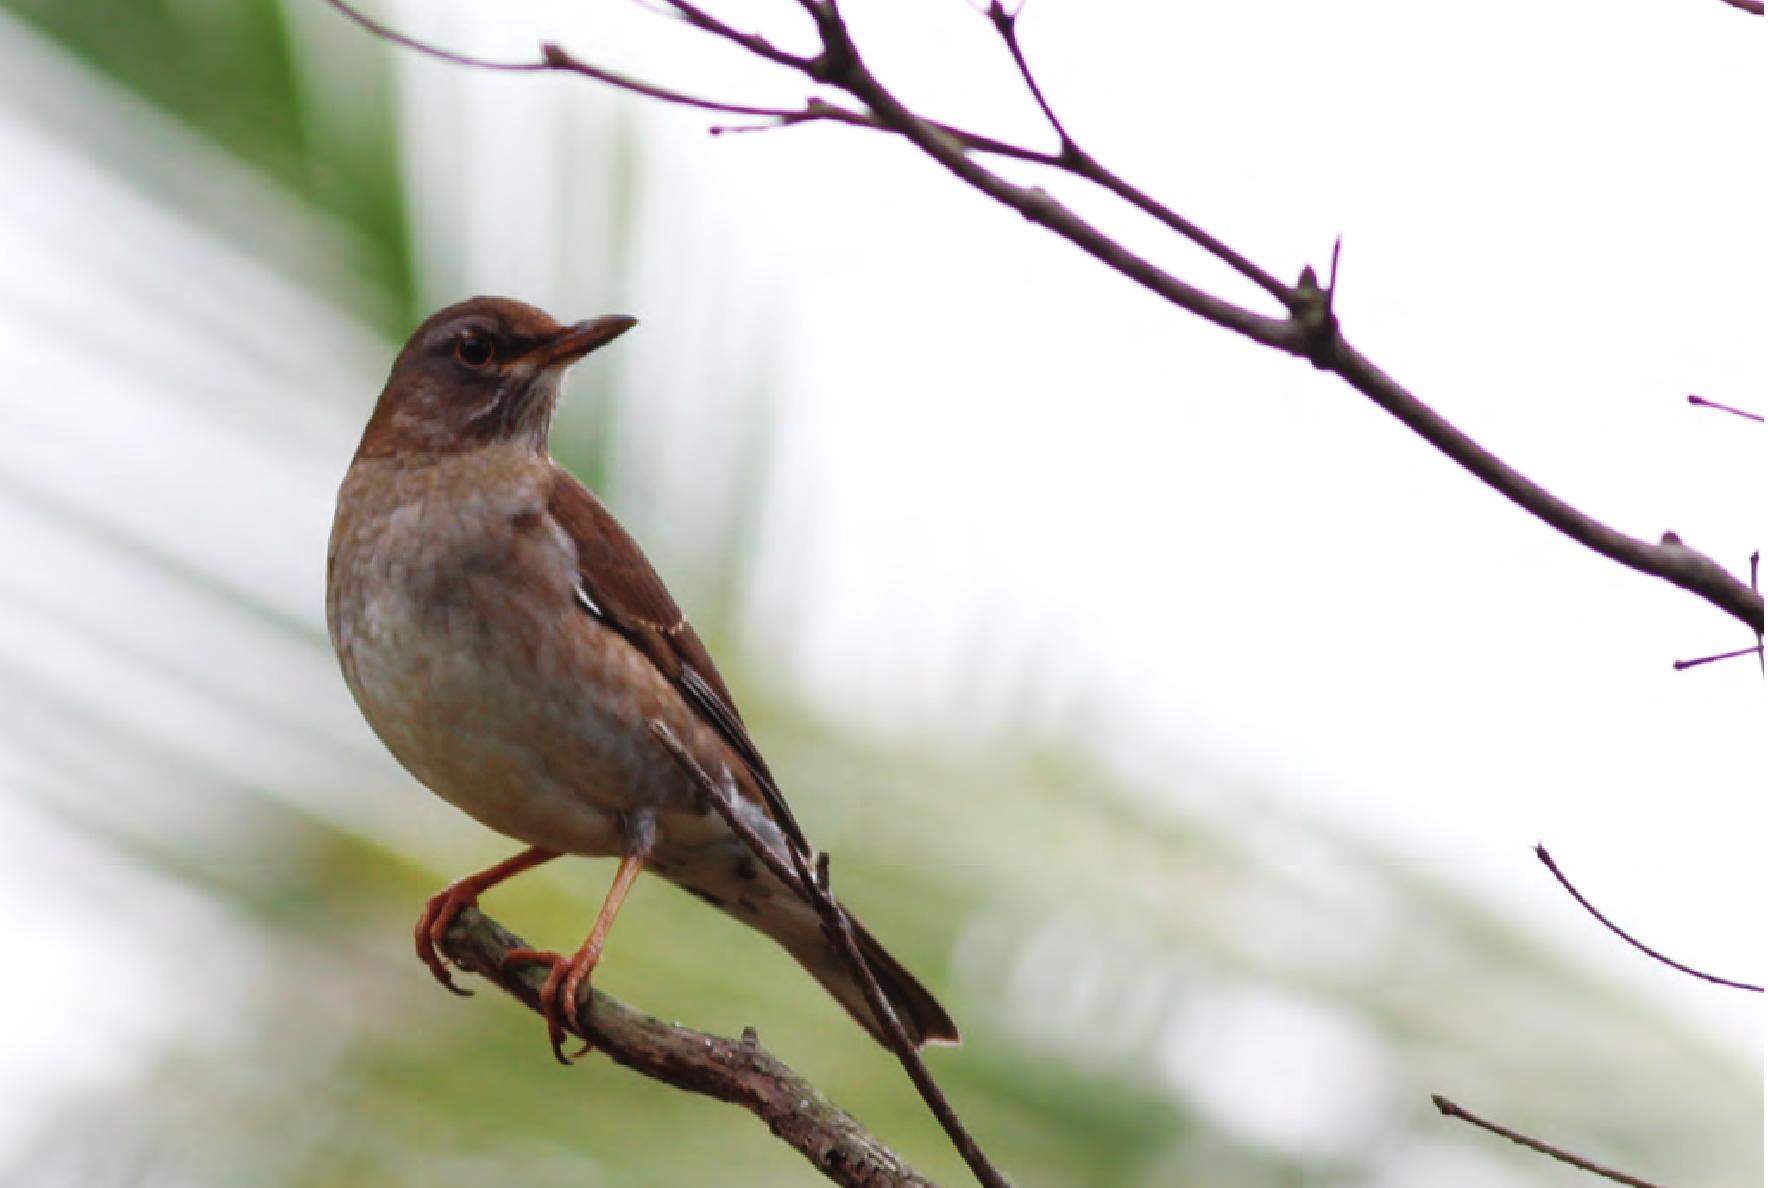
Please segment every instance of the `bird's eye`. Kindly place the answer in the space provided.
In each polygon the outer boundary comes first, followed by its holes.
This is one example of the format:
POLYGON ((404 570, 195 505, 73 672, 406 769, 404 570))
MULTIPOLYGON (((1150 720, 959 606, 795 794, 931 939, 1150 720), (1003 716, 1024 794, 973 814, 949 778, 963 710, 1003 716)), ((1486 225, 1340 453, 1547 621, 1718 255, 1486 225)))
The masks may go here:
POLYGON ((479 333, 467 332, 456 338, 454 345, 454 356, 465 366, 476 369, 485 367, 495 360, 497 352, 495 344, 491 338, 479 333))

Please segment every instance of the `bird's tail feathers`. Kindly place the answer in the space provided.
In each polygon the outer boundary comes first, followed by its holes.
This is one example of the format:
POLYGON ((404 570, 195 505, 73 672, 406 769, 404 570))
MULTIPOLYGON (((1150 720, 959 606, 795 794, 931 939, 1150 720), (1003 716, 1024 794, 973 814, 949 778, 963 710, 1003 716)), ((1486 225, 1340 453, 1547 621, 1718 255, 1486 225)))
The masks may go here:
MULTIPOLYGON (((847 915, 858 949, 913 1046, 958 1044, 960 1037, 955 1023, 933 995, 848 912, 847 915)), ((875 1018, 862 985, 842 953, 835 949, 817 928, 813 941, 787 945, 789 951, 875 1040, 889 1047, 884 1026, 875 1018)))

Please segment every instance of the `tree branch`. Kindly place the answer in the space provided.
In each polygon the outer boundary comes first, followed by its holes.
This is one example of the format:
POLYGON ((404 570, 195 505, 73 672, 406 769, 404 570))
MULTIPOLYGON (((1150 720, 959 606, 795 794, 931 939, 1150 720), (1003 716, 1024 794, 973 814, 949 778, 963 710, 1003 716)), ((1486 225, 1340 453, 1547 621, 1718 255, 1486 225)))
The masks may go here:
POLYGON ((1328 368, 1487 485, 1572 540, 1637 572, 1663 579, 1711 603, 1762 636, 1764 625, 1763 596, 1706 554, 1687 546, 1671 532, 1654 545, 1616 530, 1566 502, 1497 457, 1411 393, 1340 338, 1328 368))
MULTIPOLYGON (((653 1080, 740 1106, 751 1113, 834 1183, 855 1188, 932 1188, 932 1184, 807 1081, 761 1047, 750 1031, 738 1042, 675 1026, 638 1012, 588 985, 584 987, 569 1020, 571 1029, 621 1065, 653 1080)), ((476 908, 466 907, 459 912, 440 948, 455 963, 490 980, 530 1008, 538 1010, 538 995, 547 973, 543 966, 524 962, 505 970, 503 956, 525 943, 476 908)))
POLYGON ((1431 1100, 1442 1115, 1461 1120, 1520 1145, 1587 1172, 1633 1188, 1660 1188, 1653 1183, 1605 1166, 1561 1148, 1473 1114, 1441 1094, 1433 1094, 1431 1100))
POLYGON ((1103 165, 1072 137, 1052 105, 1048 102, 1018 38, 1018 22, 1023 8, 1009 10, 1000 0, 992 0, 984 13, 999 34, 1024 84, 1044 118, 1059 139, 1060 151, 1049 165, 1094 184, 1144 212, 1228 265, 1280 302, 1287 305, 1290 295, 1288 286, 1208 232, 1135 187, 1103 165))
MULTIPOLYGON (((778 119, 805 118, 799 110, 717 101, 651 83, 580 60, 555 44, 543 43, 539 60, 514 62, 464 55, 403 34, 370 17, 345 0, 321 0, 349 20, 378 37, 429 58, 455 65, 502 72, 557 72, 577 74, 627 92, 674 105, 725 114, 778 119)), ((836 120, 839 109, 827 104, 832 110, 815 118, 836 120)), ((863 122, 864 117, 850 111, 847 115, 863 122)))
MULTIPOLYGON (((539 63, 494 63, 427 46, 364 16, 343 0, 323 0, 379 37, 445 61, 495 70, 566 70, 663 102, 775 121, 762 127, 788 127, 817 122, 837 122, 901 135, 967 185, 1060 236, 1126 278, 1186 311, 1265 346, 1306 359, 1340 377, 1489 487, 1570 539, 1624 566, 1671 583, 1709 602, 1762 637, 1764 598, 1712 558, 1667 536, 1656 544, 1622 533, 1562 500, 1485 449, 1348 344, 1331 312, 1331 294, 1305 282, 1286 286, 1235 250, 1106 169, 1075 142, 1038 85, 1017 38, 1017 14, 994 2, 982 10, 1002 37, 1028 89, 1060 141, 1060 152, 1046 153, 971 133, 914 112, 899 101, 863 63, 835 0, 797 0, 821 37, 822 53, 805 58, 779 50, 758 35, 744 33, 712 17, 694 2, 660 0, 691 26, 775 64, 797 71, 813 84, 836 88, 859 100, 865 110, 855 111, 812 97, 798 110, 725 103, 646 83, 583 61, 550 44, 539 63), (1287 316, 1271 316, 1243 308, 1174 275, 1120 244, 1040 189, 1016 184, 980 164, 971 154, 1009 158, 1047 167, 1087 180, 1147 214, 1234 269, 1284 306, 1287 316)), ((1760 7, 1759 0, 1726 0, 1740 7, 1760 7)))
POLYGON ((1733 406, 1714 401, 1695 394, 1690 394, 1687 398, 1688 403, 1694 406, 1718 410, 1759 424, 1764 423, 1765 419, 1763 415, 1733 406))
POLYGON ((1671 958, 1638 940, 1609 919, 1565 875, 1544 845, 1536 844, 1535 854, 1561 885, 1585 911, 1625 943, 1654 960, 1677 971, 1710 983, 1760 994, 1765 991, 1761 985, 1730 979, 1702 971, 1671 958))

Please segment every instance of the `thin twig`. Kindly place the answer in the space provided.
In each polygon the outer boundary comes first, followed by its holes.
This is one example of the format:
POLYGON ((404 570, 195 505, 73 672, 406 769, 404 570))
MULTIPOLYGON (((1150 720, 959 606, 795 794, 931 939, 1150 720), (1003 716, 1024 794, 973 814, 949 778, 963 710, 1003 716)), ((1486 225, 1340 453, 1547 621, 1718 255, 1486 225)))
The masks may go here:
POLYGON ((1000 0, 991 0, 986 14, 1007 47, 1024 84, 1053 131, 1057 134, 1064 158, 1081 155, 1080 149, 1046 99, 1024 53, 1017 34, 1018 10, 1009 11, 1000 0))
POLYGON ((1692 405, 1726 412, 1739 417, 1758 423, 1763 423, 1765 419, 1763 415, 1708 399, 1696 394, 1690 394, 1687 398, 1688 403, 1692 405))
POLYGON ((1039 188, 1018 185, 986 169, 967 155, 962 144, 946 136, 940 126, 907 109, 863 64, 842 22, 824 22, 826 57, 839 64, 826 80, 863 102, 884 125, 895 130, 962 181, 1037 224, 1050 229, 1117 272, 1185 310, 1261 344, 1299 354, 1302 350, 1302 334, 1287 319, 1259 314, 1218 297, 1175 276, 1118 243, 1039 188))
POLYGON ((900 1063, 962 1158, 984 1188, 1008 1188, 1008 1182, 983 1153, 928 1070, 859 949, 848 916, 830 891, 827 854, 820 855, 817 874, 813 876, 806 866, 805 856, 788 843, 786 847, 793 863, 791 869, 734 808, 734 790, 720 787, 663 722, 652 722, 652 731, 659 741, 700 790, 706 802, 785 886, 795 887, 818 912, 860 984, 872 1013, 880 1022, 900 1063))
POLYGON ((1473 1114, 1441 1094, 1433 1094, 1431 1100, 1442 1115, 1465 1121, 1477 1127, 1582 1170, 1634 1188, 1660 1188, 1656 1184, 1600 1164, 1500 1124, 1489 1121, 1473 1114))
POLYGON ((1049 165, 1095 184, 1152 217, 1222 261, 1283 304, 1287 304, 1290 290, 1284 283, 1211 234, 1123 179, 1105 166, 1075 140, 1047 100, 1019 40, 1017 27, 1022 9, 1008 10, 1001 0, 991 0, 984 13, 1002 39, 1026 87, 1048 123, 1058 136, 1060 151, 1049 165))
MULTIPOLYGON (((893 135, 898 134, 872 115, 831 104, 822 99, 810 98, 803 109, 769 113, 776 122, 753 125, 715 125, 708 130, 713 134, 762 132, 820 122, 833 122, 893 135)), ((968 150, 1053 168, 1061 168, 1061 161, 1054 154, 1025 147, 935 121, 932 125, 968 150)))
MULTIPOLYGON (((547 69, 581 75, 631 93, 679 106, 718 113, 766 118, 781 118, 797 114, 794 110, 768 106, 744 104, 712 100, 647 82, 594 65, 576 57, 555 43, 542 43, 543 64, 547 69)), ((329 3, 338 4, 343 0, 325 0, 329 3)))
MULTIPOLYGON (((367 15, 345 0, 321 0, 348 19, 378 37, 432 59, 455 65, 502 72, 560 72, 577 74, 628 92, 670 104, 723 114, 782 119, 802 115, 798 110, 713 100, 654 84, 586 62, 553 43, 542 43, 540 59, 528 61, 493 60, 463 54, 428 43, 397 31, 367 15)), ((817 118, 833 119, 833 115, 822 115, 817 118)))
MULTIPOLYGON (((1012 32, 1018 14, 1005 15, 1008 44, 1030 90, 1062 140, 1062 151, 1053 155, 967 131, 939 121, 914 117, 921 125, 942 132, 964 149, 1030 162, 1066 172, 1097 185, 1148 214, 1213 255, 1282 302, 1289 291, 1283 283, 1214 236, 1113 173, 1068 137, 1055 113, 1046 102, 1012 32)), ((814 0, 800 0, 823 32, 825 51, 819 58, 806 60, 798 68, 815 82, 843 86, 835 76, 858 59, 838 10, 833 4, 821 8, 814 0)), ((778 127, 796 126, 819 120, 831 120, 908 136, 900 121, 839 109, 813 113, 807 109, 779 118, 778 127)), ((699 26, 743 48, 751 37, 727 27, 699 26)), ((663 0, 691 19, 678 0, 663 0)), ((739 129, 720 127, 715 132, 735 131, 739 129)))
POLYGON ((678 11, 690 25, 710 33, 768 61, 801 71, 811 68, 812 59, 795 55, 778 49, 760 35, 743 33, 715 17, 690 0, 663 0, 671 7, 678 11))
POLYGON ((1752 655, 1762 656, 1765 646, 1759 641, 1756 645, 1692 659, 1680 659, 1673 662, 1672 666, 1674 670, 1679 672, 1721 661, 1752 655))
MULTIPOLYGON (((586 984, 566 1019, 574 1031, 622 1066, 674 1087, 738 1105, 758 1117, 775 1134, 835 1183, 856 1188, 934 1188, 900 1157, 801 1076, 762 1048, 751 1031, 736 1041, 673 1025, 640 1013, 586 984)), ((504 956, 525 943, 474 907, 466 907, 456 916, 440 946, 450 959, 496 984, 536 1011, 546 972, 545 967, 525 962, 505 968, 504 956)))
POLYGON ((1763 986, 1730 979, 1707 973, 1677 961, 1639 941, 1610 920, 1587 899, 1561 870, 1544 845, 1535 846, 1535 854, 1567 892, 1593 917, 1610 931, 1632 947, 1658 962, 1695 978, 1715 984, 1756 993, 1763 993, 1763 986))
POLYGON ((458 53, 429 44, 401 32, 369 16, 342 0, 322 0, 351 21, 379 38, 429 57, 456 65, 488 70, 521 72, 545 70, 549 68, 544 62, 511 62, 485 59, 458 53))

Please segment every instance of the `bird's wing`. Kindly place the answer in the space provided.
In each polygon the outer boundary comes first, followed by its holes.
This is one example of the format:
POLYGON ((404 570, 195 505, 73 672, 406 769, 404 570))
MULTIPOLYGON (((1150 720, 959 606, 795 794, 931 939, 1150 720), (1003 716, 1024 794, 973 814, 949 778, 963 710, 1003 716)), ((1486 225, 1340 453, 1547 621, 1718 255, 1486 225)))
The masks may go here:
POLYGON ((787 836, 807 855, 812 852, 766 763, 748 735, 728 689, 706 649, 639 546, 592 493, 562 468, 554 466, 548 511, 578 546, 579 606, 627 639, 672 683, 694 710, 720 733, 747 766, 766 809, 787 836))

